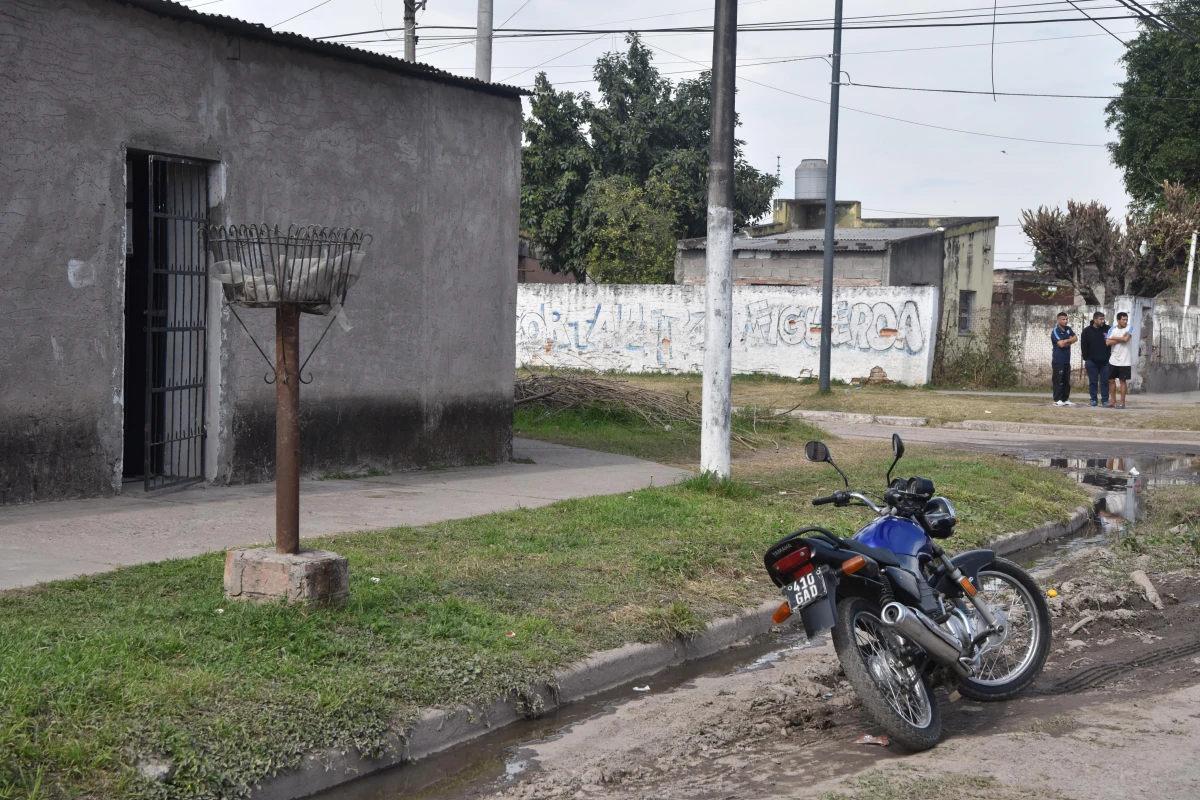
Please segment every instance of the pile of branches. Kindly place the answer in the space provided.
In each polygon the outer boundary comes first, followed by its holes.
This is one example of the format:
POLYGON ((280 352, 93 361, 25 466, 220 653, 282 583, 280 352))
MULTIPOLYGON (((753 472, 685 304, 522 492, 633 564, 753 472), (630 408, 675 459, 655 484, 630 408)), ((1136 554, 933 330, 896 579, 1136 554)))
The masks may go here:
MULTIPOLYGON (((582 374, 540 374, 531 372, 515 381, 514 399, 517 406, 535 406, 545 409, 545 418, 571 409, 586 410, 595 409, 606 412, 624 412, 641 418, 651 425, 668 431, 676 430, 682 433, 698 431, 701 426, 701 405, 686 394, 682 397, 634 385, 623 381, 582 374)), ((753 450, 772 440, 762 434, 759 427, 785 424, 788 418, 786 414, 761 413, 754 409, 745 409, 734 415, 731 439, 753 450)))

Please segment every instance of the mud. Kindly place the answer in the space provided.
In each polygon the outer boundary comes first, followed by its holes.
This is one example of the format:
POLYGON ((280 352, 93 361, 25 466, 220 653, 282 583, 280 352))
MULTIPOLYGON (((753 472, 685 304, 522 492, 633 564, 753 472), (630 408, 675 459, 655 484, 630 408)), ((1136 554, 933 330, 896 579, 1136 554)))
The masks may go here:
POLYGON ((1200 598, 1192 575, 1152 575, 1166 609, 1154 610, 1133 585, 1088 579, 1093 565, 1107 553, 1097 549, 1073 559, 1048 581, 1061 589, 1054 601, 1054 647, 1043 675, 1022 697, 1005 703, 950 702, 943 688, 938 690, 946 739, 935 751, 907 754, 902 748, 853 745, 863 733, 882 733, 864 717, 829 645, 788 653, 754 670, 704 677, 662 694, 651 692, 512 752, 509 773, 499 781, 433 797, 528 799, 814 797, 833 790, 857 797, 879 796, 871 787, 872 770, 918 782, 924 792, 968 780, 974 797, 1128 798, 1132 781, 1159 799, 1200 797, 1200 767, 1193 759, 1193 737, 1200 735, 1200 598), (1085 617, 1094 617, 1071 634, 1068 630, 1085 617))

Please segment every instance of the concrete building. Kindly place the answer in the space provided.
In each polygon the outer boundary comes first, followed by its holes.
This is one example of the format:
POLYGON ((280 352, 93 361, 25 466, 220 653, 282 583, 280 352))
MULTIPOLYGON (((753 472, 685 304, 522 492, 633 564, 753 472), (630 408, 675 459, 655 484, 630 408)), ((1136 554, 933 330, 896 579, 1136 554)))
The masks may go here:
MULTIPOLYGON (((944 344, 972 334, 986 335, 992 298, 995 237, 999 217, 864 218, 859 201, 837 201, 835 208, 835 286, 932 286, 939 289, 942 338, 944 344)), ((819 286, 822 280, 825 224, 824 161, 813 158, 796 169, 796 198, 775 200, 772 222, 741 231, 734 239, 734 280, 739 285, 780 285, 819 286)), ((689 284, 705 282, 705 238, 679 241, 676 260, 676 283, 689 284)))
MULTIPOLYGON (((6 2, 0 37, 0 238, 6 257, 0 339, 0 503, 95 495, 197 481, 246 482, 273 477, 275 388, 263 380, 269 369, 207 275, 201 232, 206 223, 320 224, 363 228, 373 236, 364 273, 347 300, 350 331, 335 323, 306 368, 302 393, 303 471, 310 476, 365 467, 386 469, 502 460, 510 457, 514 347, 512 331, 519 224, 521 90, 451 75, 432 68, 196 11, 165 0, 6 2)), ((238 310, 250 333, 271 352, 274 316, 269 310, 238 310)), ((329 319, 304 316, 301 352, 311 350, 329 319)))

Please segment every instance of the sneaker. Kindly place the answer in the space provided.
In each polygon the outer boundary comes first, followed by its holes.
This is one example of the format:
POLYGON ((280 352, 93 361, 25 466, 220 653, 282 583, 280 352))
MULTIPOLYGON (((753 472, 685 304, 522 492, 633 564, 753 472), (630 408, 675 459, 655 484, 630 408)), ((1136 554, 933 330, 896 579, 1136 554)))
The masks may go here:
POLYGON ((1090 401, 1089 406, 1094 407, 1098 406, 1098 401, 1094 399, 1090 401))
POLYGON ((1076 405, 1072 402, 1068 400, 1069 401, 1063 401, 1062 405, 1067 406, 1072 406, 1076 405))
POLYGON ((1106 400, 1102 402, 1102 407, 1107 408, 1112 408, 1115 406, 1113 406, 1109 403, 1110 402, 1106 400))
POLYGON ((1055 405, 1060 407, 1065 405, 1064 401, 1058 400, 1056 402, 1055 400, 1055 405))

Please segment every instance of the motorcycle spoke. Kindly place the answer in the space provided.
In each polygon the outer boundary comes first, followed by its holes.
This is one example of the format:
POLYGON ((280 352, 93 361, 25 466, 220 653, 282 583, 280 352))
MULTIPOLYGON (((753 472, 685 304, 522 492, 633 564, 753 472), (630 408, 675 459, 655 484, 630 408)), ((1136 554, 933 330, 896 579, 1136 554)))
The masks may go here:
POLYGON ((998 573, 982 572, 979 577, 980 596, 993 608, 1003 612, 1008 620, 1008 634, 1002 645, 984 652, 976 680, 982 683, 1001 683, 1022 670, 1034 655, 1039 634, 1036 628, 1033 600, 1024 588, 1009 576, 998 573))
POLYGON ((873 615, 863 613, 856 616, 854 623, 854 638, 859 651, 868 667, 868 671, 873 681, 883 694, 886 701, 899 716, 914 727, 923 728, 930 723, 932 712, 929 698, 919 676, 911 665, 900 666, 908 661, 902 639, 889 632, 873 615))

